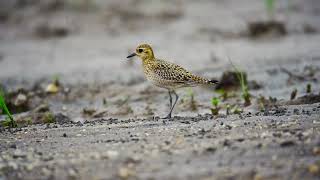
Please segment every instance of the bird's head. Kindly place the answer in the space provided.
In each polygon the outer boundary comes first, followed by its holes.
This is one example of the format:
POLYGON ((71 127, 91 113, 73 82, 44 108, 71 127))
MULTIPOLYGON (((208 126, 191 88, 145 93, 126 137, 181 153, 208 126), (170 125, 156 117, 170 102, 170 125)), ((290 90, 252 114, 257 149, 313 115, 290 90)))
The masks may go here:
POLYGON ((136 49, 136 51, 128 56, 126 57, 129 58, 136 56, 140 57, 143 60, 154 59, 154 56, 153 51, 150 45, 146 44, 143 44, 139 45, 136 49))

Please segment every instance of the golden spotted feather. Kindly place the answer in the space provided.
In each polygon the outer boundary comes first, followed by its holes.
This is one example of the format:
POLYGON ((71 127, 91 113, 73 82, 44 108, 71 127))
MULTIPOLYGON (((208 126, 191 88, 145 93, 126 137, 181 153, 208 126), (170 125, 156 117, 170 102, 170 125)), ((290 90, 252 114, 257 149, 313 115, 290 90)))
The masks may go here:
POLYGON ((161 87, 168 89, 174 89, 178 88, 183 87, 193 86, 201 84, 206 84, 211 83, 211 81, 201 77, 192 74, 183 68, 175 64, 163 60, 157 59, 152 60, 154 61, 144 61, 143 65, 144 69, 144 72, 148 80, 149 80, 154 84, 161 87))

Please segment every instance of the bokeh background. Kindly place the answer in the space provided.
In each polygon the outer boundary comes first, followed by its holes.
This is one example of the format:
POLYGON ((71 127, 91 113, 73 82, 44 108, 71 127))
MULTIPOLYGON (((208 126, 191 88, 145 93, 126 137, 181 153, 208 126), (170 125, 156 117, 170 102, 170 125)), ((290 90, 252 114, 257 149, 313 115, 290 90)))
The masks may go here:
MULTIPOLYGON (((142 0, 105 1, 93 0, 2 0, 0 8, 0 18, 1 22, 0 33, 0 80, 8 88, 17 87, 31 88, 36 83, 48 82, 58 76, 60 81, 66 84, 103 84, 110 83, 124 85, 123 89, 129 88, 133 90, 141 86, 148 86, 141 70, 141 61, 136 58, 130 62, 125 58, 141 43, 150 43, 154 49, 156 57, 165 59, 178 64, 199 75, 219 79, 225 71, 232 70, 231 61, 234 65, 247 74, 247 79, 253 82, 252 93, 257 96, 261 94, 287 100, 291 92, 296 89, 300 92, 305 92, 306 85, 312 83, 314 90, 320 89, 316 80, 319 76, 320 50, 319 52, 320 4, 317 0, 281 0, 277 1, 269 0, 261 1, 251 0, 239 1, 235 0, 219 1, 204 0, 200 1, 176 0, 172 1, 142 0)), ((210 104, 211 92, 203 96, 199 95, 200 100, 210 104)), ((196 94, 203 94, 203 90, 196 94)))
MULTIPOLYGON (((58 74, 66 81, 117 81, 123 82, 135 77, 142 77, 138 60, 135 59, 134 67, 126 67, 126 55, 135 49, 138 44, 144 42, 151 44, 154 48, 156 56, 182 65, 188 69, 209 76, 219 76, 229 63, 227 59, 228 55, 235 64, 246 70, 252 71, 264 76, 265 72, 260 69, 269 69, 281 67, 301 69, 305 65, 317 63, 319 56, 319 39, 318 30, 320 25, 319 10, 320 6, 317 0, 298 1, 294 0, 276 0, 271 11, 265 1, 246 0, 240 2, 235 0, 219 1, 204 0, 195 2, 186 0, 161 1, 153 0, 149 1, 141 0, 108 1, 90 0, 1 0, 1 24, 0 35, 1 65, 0 76, 2 81, 10 79, 19 80, 33 80, 58 74), (285 29, 285 33, 281 33, 277 27, 261 35, 258 39, 252 35, 248 26, 255 22, 265 22, 273 20, 282 23, 285 29)), ((275 81, 265 79, 264 83, 271 83, 275 81)))
POLYGON ((10 119, 0 110, 0 179, 194 179, 317 179, 320 172, 319 118, 320 114, 320 0, 0 0, 0 87, 4 92, 4 98, 19 128, 9 128, 10 119), (141 60, 136 57, 130 60, 126 58, 141 42, 152 45, 156 57, 178 64, 198 75, 220 80, 219 86, 205 86, 178 90, 180 99, 173 113, 173 118, 164 122, 160 119, 169 112, 167 91, 153 86, 146 81, 141 66, 141 60), (245 76, 244 89, 239 82, 238 74, 245 76), (249 104, 244 97, 245 92, 249 97, 249 104))

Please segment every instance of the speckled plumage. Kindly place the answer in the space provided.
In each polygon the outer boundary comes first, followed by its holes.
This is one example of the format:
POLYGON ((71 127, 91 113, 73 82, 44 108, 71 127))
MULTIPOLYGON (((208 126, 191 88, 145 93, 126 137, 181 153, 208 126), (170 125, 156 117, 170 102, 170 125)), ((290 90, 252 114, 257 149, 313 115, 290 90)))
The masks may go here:
POLYGON ((169 90, 174 90, 183 87, 194 86, 200 84, 206 84, 210 81, 206 79, 192 74, 183 68, 175 64, 159 59, 149 59, 144 61, 143 62, 143 67, 146 78, 150 81, 157 86, 168 89, 169 90))
POLYGON ((132 54, 127 57, 128 58, 135 56, 139 56, 142 60, 142 64, 145 76, 151 82, 155 85, 159 87, 167 89, 169 93, 171 109, 170 112, 166 118, 171 118, 171 113, 178 99, 178 96, 175 91, 178 88, 194 86, 202 84, 215 84, 218 82, 214 80, 209 80, 205 78, 195 75, 189 72, 183 68, 175 64, 159 59, 155 58, 153 51, 150 45, 146 44, 142 44, 136 48, 136 52, 132 54), (171 93, 176 95, 176 100, 172 107, 172 100, 171 93))

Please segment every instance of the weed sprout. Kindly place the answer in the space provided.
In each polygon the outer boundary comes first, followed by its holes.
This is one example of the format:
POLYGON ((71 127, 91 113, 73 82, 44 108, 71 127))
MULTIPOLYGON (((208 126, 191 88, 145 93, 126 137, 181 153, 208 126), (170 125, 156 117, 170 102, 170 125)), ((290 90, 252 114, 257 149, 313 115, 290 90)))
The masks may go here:
POLYGON ((0 88, 0 108, 1 108, 3 113, 7 115, 7 116, 6 120, 2 122, 3 127, 4 126, 17 127, 17 125, 13 118, 13 117, 10 112, 6 105, 3 92, 0 88))

